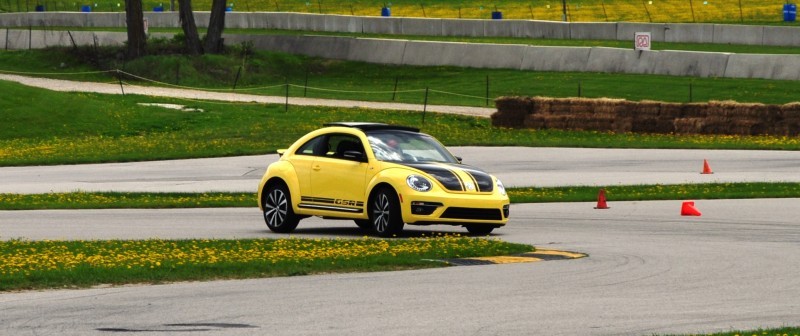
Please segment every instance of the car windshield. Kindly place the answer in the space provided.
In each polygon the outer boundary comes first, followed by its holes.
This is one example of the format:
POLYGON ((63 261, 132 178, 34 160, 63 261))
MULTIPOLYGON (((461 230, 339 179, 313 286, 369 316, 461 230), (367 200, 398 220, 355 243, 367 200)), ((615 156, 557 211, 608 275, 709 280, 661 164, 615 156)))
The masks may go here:
POLYGON ((379 160, 383 161, 407 163, 422 162, 431 162, 458 163, 454 156, 436 140, 432 137, 428 135, 414 132, 400 131, 374 131, 367 134, 368 140, 375 157, 379 160))

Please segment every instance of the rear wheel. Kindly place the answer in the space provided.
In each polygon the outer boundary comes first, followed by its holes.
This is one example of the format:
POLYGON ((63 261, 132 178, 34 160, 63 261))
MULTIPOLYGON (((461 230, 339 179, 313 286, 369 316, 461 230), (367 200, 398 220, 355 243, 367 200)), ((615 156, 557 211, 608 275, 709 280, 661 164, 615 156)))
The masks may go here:
POLYGON ((472 235, 487 235, 491 233, 495 227, 496 226, 486 225, 468 225, 466 226, 465 226, 468 232, 472 235))
POLYGON ((382 188, 375 193, 370 201, 369 212, 369 218, 372 229, 378 236, 385 237, 391 237, 401 232, 404 224, 402 218, 399 201, 397 196, 393 189, 389 188, 382 188))
POLYGON ((280 183, 275 183, 266 187, 263 193, 263 199, 264 219, 269 229, 274 232, 281 233, 288 233, 293 231, 298 224, 300 219, 293 211, 291 203, 291 197, 287 187, 280 183))

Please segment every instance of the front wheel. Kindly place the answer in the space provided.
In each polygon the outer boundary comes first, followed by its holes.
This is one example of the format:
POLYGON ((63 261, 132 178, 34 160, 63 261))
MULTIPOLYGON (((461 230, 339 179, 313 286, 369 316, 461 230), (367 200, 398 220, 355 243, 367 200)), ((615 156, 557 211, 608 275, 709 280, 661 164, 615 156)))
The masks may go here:
POLYGON ((404 224, 402 217, 399 201, 397 196, 393 189, 389 188, 382 188, 374 194, 369 204, 369 219, 373 230, 379 237, 391 237, 401 232, 404 224))
POLYGON ((300 219, 293 211, 291 203, 291 197, 287 187, 282 184, 276 183, 266 187, 263 193, 263 213, 266 224, 271 231, 278 233, 288 233, 293 231, 298 224, 300 219))
POLYGON ((368 230, 371 229, 372 225, 370 220, 366 220, 356 219, 354 221, 358 227, 364 230, 368 230))
POLYGON ((468 232, 472 235, 482 236, 483 235, 487 235, 491 233, 495 227, 496 226, 486 225, 468 225, 466 226, 465 226, 468 232))

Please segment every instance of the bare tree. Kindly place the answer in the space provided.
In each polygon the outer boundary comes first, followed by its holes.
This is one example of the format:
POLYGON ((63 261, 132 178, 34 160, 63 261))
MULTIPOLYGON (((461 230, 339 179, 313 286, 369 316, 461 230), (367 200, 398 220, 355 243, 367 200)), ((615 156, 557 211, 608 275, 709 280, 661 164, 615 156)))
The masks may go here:
POLYGON ((179 18, 185 37, 185 43, 188 53, 192 55, 198 55, 203 54, 203 48, 199 38, 191 4, 191 0, 179 0, 179 18))
POLYGON ((144 29, 144 21, 142 9, 142 0, 125 0, 125 4, 127 28, 127 35, 128 39, 127 48, 127 57, 130 59, 134 59, 145 55, 146 51, 146 42, 147 38, 144 29))
POLYGON ((213 0, 212 5, 210 18, 205 43, 205 51, 209 53, 213 53, 217 54, 223 52, 223 42, 222 35, 225 24, 226 0, 213 0))

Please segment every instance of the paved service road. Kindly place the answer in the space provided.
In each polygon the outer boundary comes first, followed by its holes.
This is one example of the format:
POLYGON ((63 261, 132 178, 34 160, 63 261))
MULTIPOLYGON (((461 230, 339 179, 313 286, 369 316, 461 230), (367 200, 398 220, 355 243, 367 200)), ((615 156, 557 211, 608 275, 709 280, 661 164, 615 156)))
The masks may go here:
MULTIPOLYGON (((696 201, 702 217, 679 217, 680 201, 632 202, 610 202, 611 210, 595 210, 592 203, 522 204, 512 206, 513 218, 507 227, 496 230, 496 238, 548 248, 586 252, 590 257, 576 260, 379 273, 329 275, 73 290, 59 290, 0 294, 0 335, 103 335, 132 333, 163 334, 263 335, 373 335, 378 332, 388 335, 649 335, 653 333, 685 333, 795 325, 800 321, 800 209, 800 199, 696 201)), ((0 212, 0 230, 4 239, 23 236, 31 239, 82 238, 285 237, 268 232, 256 208, 232 209, 59 211, 0 212)), ((325 221, 313 218, 302 221, 295 235, 301 237, 360 237, 364 234, 350 221, 325 221)), ((459 228, 436 226, 427 229, 464 232, 459 228)), ((408 236, 420 235, 420 229, 410 227, 408 236)))
MULTIPOLYGON (((784 151, 702 150, 592 149, 568 148, 478 147, 450 147, 454 154, 463 157, 464 163, 482 168, 496 175, 508 186, 556 186, 569 185, 662 184, 751 181, 787 181, 800 182, 800 152, 784 151), (714 175, 700 175, 704 158, 708 160, 714 175)), ((228 191, 255 192, 259 181, 268 164, 278 159, 277 155, 105 164, 32 167, 0 167, 0 193, 35 193, 81 191, 135 191, 168 192, 228 191)))

